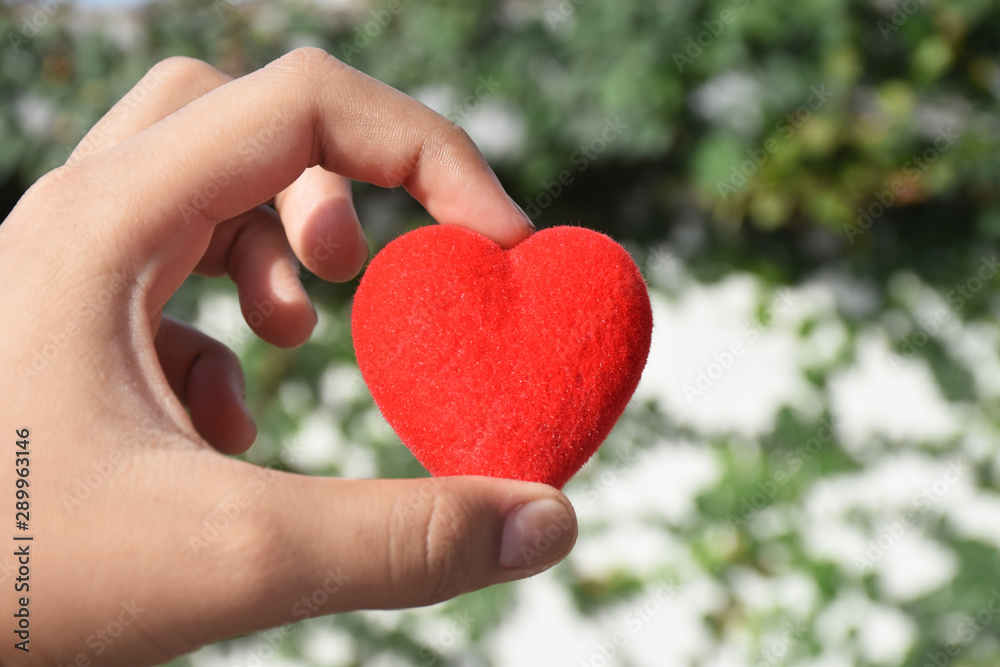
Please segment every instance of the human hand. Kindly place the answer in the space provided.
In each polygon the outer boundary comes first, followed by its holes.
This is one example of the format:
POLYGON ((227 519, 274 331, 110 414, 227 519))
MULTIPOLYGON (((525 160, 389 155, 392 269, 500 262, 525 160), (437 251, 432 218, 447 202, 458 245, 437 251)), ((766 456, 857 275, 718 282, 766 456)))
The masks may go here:
POLYGON ((29 575, 19 574, 17 557, 0 557, 0 663, 31 665, 156 664, 216 640, 323 614, 359 609, 419 606, 542 571, 565 556, 576 538, 576 518, 566 496, 546 485, 477 477, 406 480, 340 480, 299 476, 260 468, 223 455, 247 450, 256 433, 242 400, 243 378, 233 352, 183 323, 160 317, 164 304, 192 271, 233 277, 246 321, 259 336, 277 345, 294 346, 309 338, 316 316, 296 275, 296 257, 321 278, 346 281, 358 272, 369 254, 350 198, 349 179, 406 188, 439 223, 469 226, 509 248, 530 234, 530 224, 503 190, 475 146, 461 130, 419 103, 314 49, 296 51, 235 82, 201 62, 175 58, 160 64, 90 132, 66 165, 45 176, 27 192, 0 228, 0 299, 5 313, 0 338, 0 443, 7 460, 0 468, 0 505, 6 554, 26 547, 29 575), (240 509, 228 528, 207 545, 197 542, 205 521, 228 503, 240 509), (17 485, 27 493, 28 530, 15 529, 17 485), (28 609, 29 653, 14 647, 22 608, 28 609), (14 591, 19 576, 31 588, 14 591))

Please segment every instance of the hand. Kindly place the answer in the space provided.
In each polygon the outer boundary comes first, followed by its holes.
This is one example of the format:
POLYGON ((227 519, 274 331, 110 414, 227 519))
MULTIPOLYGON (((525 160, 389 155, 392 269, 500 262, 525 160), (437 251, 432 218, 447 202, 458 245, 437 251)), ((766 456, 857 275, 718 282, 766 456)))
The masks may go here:
POLYGON ((244 316, 257 335, 279 346, 301 345, 315 325, 315 314, 296 276, 296 257, 321 278, 344 281, 357 273, 369 254, 350 196, 349 178, 408 190, 439 223, 469 226, 509 248, 530 234, 530 226, 463 131, 425 107, 315 49, 297 50, 252 75, 233 81, 197 60, 171 59, 155 67, 86 137, 66 165, 46 175, 27 192, 0 228, 0 375, 5 398, 0 403, 0 512, 4 555, 27 549, 28 589, 15 593, 18 558, 0 556, 0 663, 26 665, 156 664, 216 640, 327 613, 424 605, 542 571, 564 557, 576 538, 575 514, 565 496, 546 485, 475 477, 404 480, 336 480, 273 472, 224 455, 247 450, 256 434, 242 398, 243 377, 233 352, 183 323, 160 317, 163 305, 192 271, 231 277, 237 284, 244 316), (215 540, 200 540, 205 522, 227 504, 240 510, 215 540), (15 529, 16 485, 28 492, 28 530, 15 529), (29 653, 15 648, 17 623, 28 624, 29 653))

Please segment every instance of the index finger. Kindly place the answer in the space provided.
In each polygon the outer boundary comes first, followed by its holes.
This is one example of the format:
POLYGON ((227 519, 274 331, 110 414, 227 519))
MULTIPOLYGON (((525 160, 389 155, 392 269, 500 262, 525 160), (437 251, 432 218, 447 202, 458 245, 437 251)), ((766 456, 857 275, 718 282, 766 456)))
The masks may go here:
POLYGON ((460 128, 413 99, 369 77, 317 49, 300 49, 245 77, 222 85, 121 144, 64 168, 82 172, 88 201, 98 201, 86 229, 78 230, 93 240, 116 266, 131 265, 138 271, 159 264, 150 296, 149 308, 161 305, 197 263, 215 224, 268 200, 292 183, 306 168, 316 165, 351 178, 386 187, 404 186, 438 222, 463 226, 482 233, 508 248, 530 235, 530 222, 505 192, 473 142, 460 128))

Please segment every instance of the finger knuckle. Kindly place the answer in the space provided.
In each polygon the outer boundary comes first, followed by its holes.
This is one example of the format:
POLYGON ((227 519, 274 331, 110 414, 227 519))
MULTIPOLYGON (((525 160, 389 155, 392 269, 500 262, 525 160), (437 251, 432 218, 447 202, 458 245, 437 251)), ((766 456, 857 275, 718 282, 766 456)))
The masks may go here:
POLYGON ((445 117, 437 134, 438 141, 450 145, 459 145, 473 147, 474 143, 467 131, 455 122, 445 117))
POLYGON ((62 206, 75 205, 83 189, 80 184, 81 176, 78 169, 72 165, 63 165, 48 172, 39 178, 27 191, 22 199, 28 209, 60 211, 62 206))
POLYGON ((442 122, 429 134, 426 140, 425 153, 434 152, 442 153, 455 152, 473 152, 478 153, 478 149, 466 130, 449 119, 442 118, 442 122))
POLYGON ((409 187, 413 179, 420 170, 421 165, 429 161, 458 164, 481 159, 480 153, 474 142, 464 129, 447 118, 441 117, 439 122, 428 132, 412 154, 406 159, 401 161, 400 166, 392 176, 389 183, 390 187, 409 187))
POLYGON ((388 187, 409 187, 423 164, 429 159, 448 159, 450 155, 471 151, 479 152, 474 143, 464 129, 449 120, 442 117, 438 122, 415 147, 411 153, 400 158, 397 166, 388 176, 384 185, 388 187))
POLYGON ((271 67, 285 71, 295 76, 301 77, 306 82, 313 83, 339 73, 348 67, 347 65, 322 49, 315 47, 301 47, 293 50, 272 63, 271 67))
POLYGON ((183 56, 172 56, 157 63, 150 69, 145 78, 149 83, 165 83, 169 82, 186 83, 216 74, 216 70, 206 63, 200 60, 183 56))
MULTIPOLYGON (((411 511, 397 513, 397 527, 410 532, 414 543, 402 562, 396 564, 397 576, 409 582, 418 582, 419 604, 430 604, 451 598, 465 590, 471 569, 473 557, 470 536, 475 524, 469 508, 460 496, 429 481, 417 489, 426 498, 416 507, 415 516, 407 516, 411 511), (423 530, 412 536, 413 526, 421 526, 423 530)), ((407 550, 398 550, 402 556, 407 550)))

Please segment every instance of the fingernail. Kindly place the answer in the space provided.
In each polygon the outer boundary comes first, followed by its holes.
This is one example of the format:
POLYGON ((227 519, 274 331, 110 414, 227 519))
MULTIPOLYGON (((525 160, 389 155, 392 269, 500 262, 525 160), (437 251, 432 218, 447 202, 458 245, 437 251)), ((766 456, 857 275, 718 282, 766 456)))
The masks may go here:
POLYGON ((536 227, 531 219, 521 207, 508 195, 511 202, 515 207, 519 211, 529 227, 533 231, 537 231, 536 227))
POLYGON ((567 554, 575 541, 577 532, 576 523, 573 513, 557 500, 548 498, 530 502, 516 507, 508 513, 505 521, 500 554, 500 566, 505 569, 529 569, 540 571, 556 563, 567 554))

